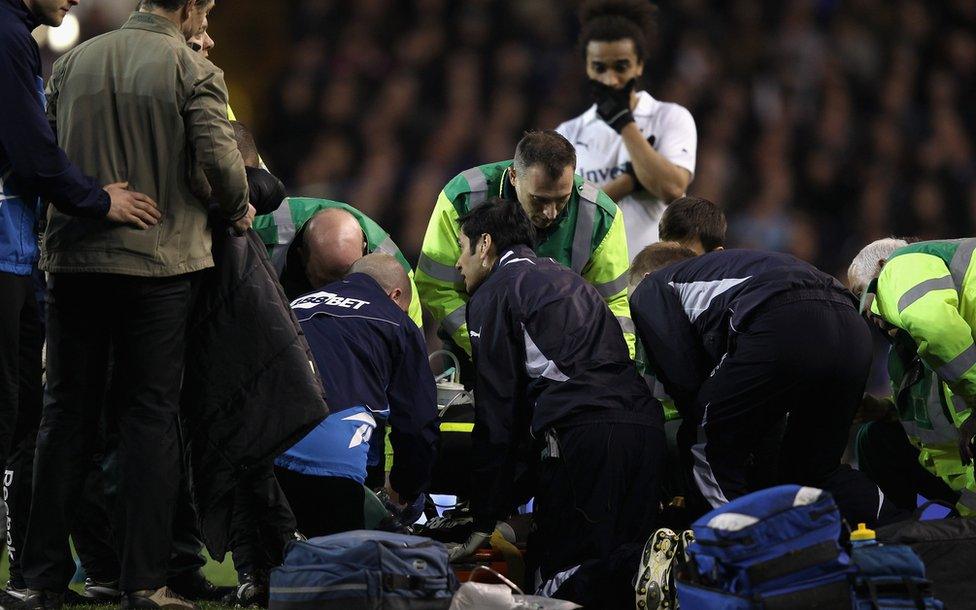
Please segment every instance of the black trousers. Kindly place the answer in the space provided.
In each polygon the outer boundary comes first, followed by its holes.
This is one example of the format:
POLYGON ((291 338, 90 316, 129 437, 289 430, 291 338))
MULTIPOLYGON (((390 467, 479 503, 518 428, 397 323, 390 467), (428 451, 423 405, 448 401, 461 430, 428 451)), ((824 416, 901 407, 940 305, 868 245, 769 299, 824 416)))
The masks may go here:
POLYGON ((591 560, 605 559, 622 545, 643 543, 654 529, 659 506, 659 492, 665 455, 664 433, 660 427, 617 423, 593 423, 555 429, 558 457, 544 457, 538 465, 534 513, 536 529, 529 537, 527 564, 530 574, 537 569, 543 583, 559 573, 591 560))
POLYGON ((952 489, 940 478, 923 467, 918 461, 919 451, 910 442, 900 422, 877 421, 865 424, 859 429, 855 445, 857 453, 859 467, 876 482, 891 502, 900 509, 907 511, 915 511, 917 503, 917 495, 921 494, 929 500, 939 500, 953 506, 958 502, 960 494, 952 489))
POLYGON ((772 484, 789 483, 819 487, 832 492, 844 517, 851 523, 878 524, 881 501, 880 489, 863 473, 840 463, 847 443, 850 426, 862 396, 872 357, 872 342, 866 323, 851 305, 827 301, 809 300, 781 304, 759 312, 730 338, 729 353, 701 388, 698 399, 703 418, 698 442, 691 448, 695 483, 713 507, 772 484), (755 476, 756 466, 766 466, 767 476, 755 476))
POLYGON ((0 272, 0 462, 3 466, 3 499, 8 509, 8 519, 3 525, 8 555, 11 563, 10 576, 15 586, 24 586, 20 571, 20 555, 27 526, 30 503, 34 447, 40 415, 42 399, 42 353, 44 334, 42 309, 37 297, 35 279, 31 276, 21 276, 0 272))
MULTIPOLYGON (((107 432, 105 439, 98 444, 105 448, 95 452, 79 502, 79 509, 71 534, 79 559, 87 575, 100 582, 118 581, 121 572, 112 520, 118 498, 118 431, 112 426, 107 432)), ((173 537, 167 578, 173 579, 200 569, 206 564, 196 510, 192 502, 186 461, 182 465, 178 494, 173 512, 173 537)))
POLYGON ((114 531, 120 554, 120 587, 126 591, 157 588, 166 583, 172 536, 172 517, 180 477, 180 451, 178 429, 179 395, 184 356, 186 326, 193 295, 193 275, 157 278, 82 273, 51 275, 48 298, 48 385, 37 442, 32 506, 22 564, 26 583, 31 589, 62 590, 75 570, 66 546, 76 512, 75 501, 80 498, 92 453, 91 440, 95 436, 111 347, 114 355, 110 401, 118 407, 115 416, 119 431, 119 489, 114 531))
POLYGON ((285 468, 275 467, 275 475, 294 514, 299 531, 308 538, 323 536, 352 530, 363 529, 365 525, 365 488, 355 480, 339 477, 318 476, 301 474, 285 468))
POLYGON ((274 474, 271 462, 249 469, 235 490, 233 517, 229 544, 236 569, 241 580, 247 575, 268 573, 270 569, 282 563, 286 541, 294 540, 297 529, 296 520, 288 501, 274 474))

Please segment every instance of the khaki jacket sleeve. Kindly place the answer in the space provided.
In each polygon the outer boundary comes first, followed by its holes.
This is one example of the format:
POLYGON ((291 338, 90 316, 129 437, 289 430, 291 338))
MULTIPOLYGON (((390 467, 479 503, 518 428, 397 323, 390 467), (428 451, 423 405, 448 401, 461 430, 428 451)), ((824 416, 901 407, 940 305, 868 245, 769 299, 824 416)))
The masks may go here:
POLYGON ((194 63, 190 70, 189 94, 184 107, 184 117, 188 140, 196 163, 203 171, 212 190, 211 198, 229 220, 234 221, 246 215, 248 203, 248 190, 244 163, 235 141, 233 129, 227 117, 228 95, 222 72, 208 61, 202 60, 194 63))

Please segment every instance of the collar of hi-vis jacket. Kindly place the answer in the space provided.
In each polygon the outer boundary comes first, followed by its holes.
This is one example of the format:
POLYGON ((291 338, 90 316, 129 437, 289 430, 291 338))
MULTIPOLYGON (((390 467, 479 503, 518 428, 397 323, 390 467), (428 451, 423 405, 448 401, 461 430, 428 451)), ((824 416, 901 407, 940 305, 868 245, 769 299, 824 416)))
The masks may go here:
POLYGON ((177 24, 166 18, 149 12, 140 12, 138 11, 131 14, 129 18, 121 29, 139 29, 171 36, 175 37, 181 40, 185 40, 185 36, 177 24))
POLYGON ((875 302, 877 294, 878 284, 878 278, 876 277, 872 279, 864 290, 860 298, 859 305, 859 312, 863 315, 871 313, 876 315, 880 313, 875 306, 875 302))

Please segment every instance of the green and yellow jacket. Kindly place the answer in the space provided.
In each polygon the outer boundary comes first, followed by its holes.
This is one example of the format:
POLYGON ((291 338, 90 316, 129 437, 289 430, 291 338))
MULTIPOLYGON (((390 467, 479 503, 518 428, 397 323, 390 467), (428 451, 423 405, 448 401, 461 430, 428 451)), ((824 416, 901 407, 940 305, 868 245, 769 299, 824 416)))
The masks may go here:
POLYGON ((874 298, 865 300, 872 313, 899 329, 888 363, 895 405, 907 434, 920 451, 920 463, 962 494, 958 508, 964 514, 976 514, 976 484, 972 465, 962 465, 957 446, 957 428, 971 416, 976 399, 976 344, 973 337, 976 326, 976 267, 973 262, 976 239, 917 242, 894 252, 866 293, 874 298))
MULTIPOLYGON (((633 358, 635 335, 627 298, 627 275, 629 263, 623 216, 616 204, 603 192, 579 176, 575 176, 575 189, 567 205, 552 227, 540 232, 536 254, 549 257, 579 273, 599 291, 620 323, 633 358)), ((449 182, 440 193, 427 229, 417 270, 416 280, 423 306, 431 313, 443 331, 469 354, 471 349, 465 320, 467 297, 461 277, 455 266, 460 253, 458 218, 490 197, 500 196, 513 200, 517 198, 508 176, 509 160, 473 168, 461 173, 449 182)))
POLYGON ((267 247, 273 264, 280 278, 286 273, 286 268, 297 262, 291 247, 297 237, 314 214, 326 209, 337 208, 347 211, 356 218, 363 232, 366 245, 366 253, 383 252, 394 256, 406 270, 411 283, 412 297, 408 312, 410 318, 422 328, 422 313, 418 291, 414 281, 414 273, 410 265, 388 233, 370 218, 355 208, 345 203, 325 199, 294 197, 288 197, 274 213, 256 217, 252 226, 267 247))

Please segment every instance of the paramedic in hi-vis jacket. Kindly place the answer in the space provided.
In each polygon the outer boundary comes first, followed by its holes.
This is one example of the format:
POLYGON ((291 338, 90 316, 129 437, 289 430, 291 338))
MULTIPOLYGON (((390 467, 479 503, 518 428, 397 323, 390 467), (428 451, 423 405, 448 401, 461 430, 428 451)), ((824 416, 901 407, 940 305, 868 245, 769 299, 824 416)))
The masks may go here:
POLYGON ((473 462, 474 487, 471 500, 476 532, 467 544, 452 550, 452 560, 472 554, 494 529, 497 521, 505 518, 528 497, 519 497, 512 479, 525 468, 534 473, 535 529, 528 542, 529 564, 538 569, 542 583, 563 579, 585 560, 603 559, 623 544, 643 542, 653 529, 664 448, 662 407, 652 396, 629 356, 619 323, 597 289, 567 267, 533 252, 534 227, 517 202, 493 197, 460 218, 460 254, 456 265, 470 298, 466 319, 476 374, 476 396, 473 462))
POLYGON ((499 196, 518 202, 535 227, 537 238, 535 253, 567 266, 593 286, 608 305, 622 328, 632 358, 634 354, 634 334, 627 301, 627 273, 629 261, 622 213, 609 197, 592 184, 575 174, 576 154, 571 144, 555 131, 528 132, 517 145, 514 159, 480 166, 464 171, 449 182, 440 193, 426 232, 416 276, 416 283, 423 307, 431 313, 447 346, 464 362, 471 350, 465 318, 467 295, 455 265, 459 255, 459 217, 483 204, 489 198, 499 196))
MULTIPOLYGON (((911 244, 899 239, 883 239, 866 246, 854 260, 848 272, 852 291, 861 296, 861 311, 885 332, 893 344, 889 365, 893 392, 893 406, 920 464, 943 481, 957 497, 956 506, 962 515, 976 513, 972 441, 976 428, 971 409, 976 402, 976 346, 973 339, 976 326, 976 283, 973 262, 976 238, 919 242, 911 244)), ((880 445, 871 438, 883 433, 884 422, 873 423, 863 430, 858 445, 860 461, 882 468, 875 476, 887 494, 891 485, 892 497, 913 497, 918 492, 931 499, 946 499, 939 486, 919 475, 908 477, 903 469, 889 476, 891 457, 878 459, 877 449, 890 453, 894 439, 880 445)))

